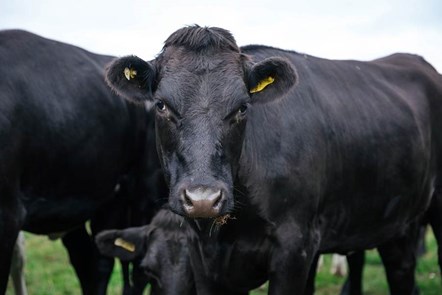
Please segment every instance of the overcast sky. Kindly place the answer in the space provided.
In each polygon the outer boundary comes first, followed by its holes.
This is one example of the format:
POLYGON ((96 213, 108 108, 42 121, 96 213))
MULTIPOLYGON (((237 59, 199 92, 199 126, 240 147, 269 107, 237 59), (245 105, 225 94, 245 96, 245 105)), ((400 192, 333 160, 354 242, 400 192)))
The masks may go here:
POLYGON ((254 44, 264 44, 297 51, 327 58, 368 60, 395 52, 409 52, 422 55, 442 73, 442 0, 372 0, 368 1, 342 0, 327 1, 323 0, 256 0, 252 1, 230 0, 190 0, 184 1, 172 0, 109 0, 105 1, 87 0, 0 0, 0 29, 17 28, 25 29, 44 36, 77 45, 95 52, 120 56, 130 54, 135 54, 146 59, 152 59, 161 50, 164 40, 175 30, 185 25, 198 24, 204 26, 218 26, 230 30, 234 35, 239 45, 254 44))

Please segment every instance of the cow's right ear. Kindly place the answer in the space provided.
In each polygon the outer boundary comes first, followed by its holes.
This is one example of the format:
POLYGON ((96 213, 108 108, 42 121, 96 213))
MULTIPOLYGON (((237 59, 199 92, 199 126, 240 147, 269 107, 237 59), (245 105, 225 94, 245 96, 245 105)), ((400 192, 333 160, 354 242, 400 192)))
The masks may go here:
POLYGON ((149 231, 149 226, 145 226, 143 227, 136 227, 123 230, 108 230, 100 232, 95 239, 96 244, 100 252, 105 256, 116 257, 124 261, 131 261, 144 254, 145 248, 146 235, 149 231))
POLYGON ((141 59, 135 56, 128 56, 116 59, 108 65, 106 73, 106 81, 111 88, 119 95, 129 100, 139 103, 152 99, 152 94, 156 77, 156 72, 155 68, 152 64, 141 59))

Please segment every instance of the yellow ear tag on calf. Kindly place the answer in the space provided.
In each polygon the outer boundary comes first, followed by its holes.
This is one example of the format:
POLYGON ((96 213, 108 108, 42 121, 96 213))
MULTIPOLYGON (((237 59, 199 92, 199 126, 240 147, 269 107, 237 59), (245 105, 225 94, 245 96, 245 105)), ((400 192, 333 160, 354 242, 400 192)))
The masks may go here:
POLYGON ((129 69, 127 66, 124 70, 124 74, 127 80, 134 79, 137 74, 137 71, 133 69, 129 69))
POLYGON ((257 86, 256 86, 250 90, 250 93, 256 93, 261 91, 266 87, 274 82, 275 79, 273 77, 269 76, 270 77, 265 78, 258 83, 257 86))
POLYGON ((123 238, 118 238, 114 241, 114 245, 122 248, 130 252, 134 252, 135 250, 135 245, 122 239, 123 238))

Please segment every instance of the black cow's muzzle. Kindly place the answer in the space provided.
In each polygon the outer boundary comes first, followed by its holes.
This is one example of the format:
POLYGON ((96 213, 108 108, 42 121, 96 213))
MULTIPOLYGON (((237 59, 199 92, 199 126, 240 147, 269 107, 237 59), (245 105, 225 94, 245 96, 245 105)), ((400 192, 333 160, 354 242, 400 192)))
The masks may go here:
POLYGON ((182 208, 184 212, 188 217, 195 218, 213 218, 217 217, 221 215, 226 201, 226 192, 224 188, 218 187, 196 186, 198 187, 186 188, 182 188, 180 193, 180 197, 182 202, 182 208))

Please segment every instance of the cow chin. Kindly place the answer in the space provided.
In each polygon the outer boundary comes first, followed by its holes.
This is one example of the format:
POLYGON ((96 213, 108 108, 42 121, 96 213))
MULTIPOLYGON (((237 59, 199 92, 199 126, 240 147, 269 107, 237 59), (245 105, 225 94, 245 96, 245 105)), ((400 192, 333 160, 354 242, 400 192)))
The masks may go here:
POLYGON ((224 183, 215 182, 210 185, 187 185, 182 183, 176 187, 178 187, 169 197, 169 205, 171 210, 180 215, 191 218, 216 218, 228 214, 233 208, 233 197, 231 192, 224 183))

